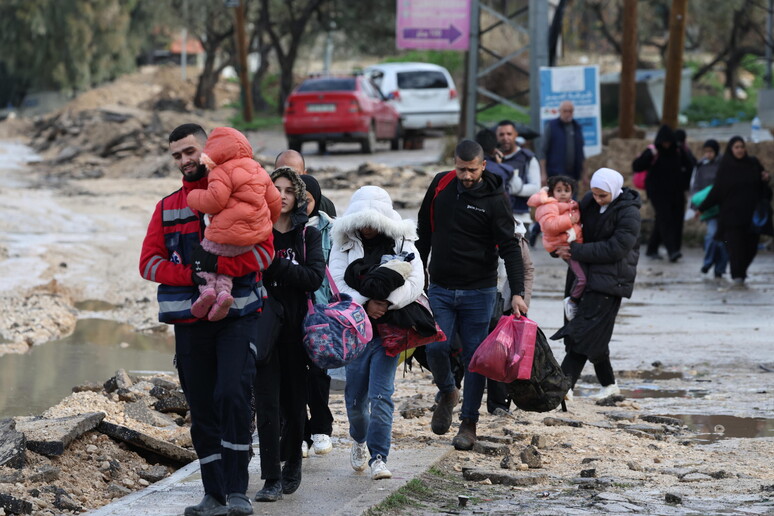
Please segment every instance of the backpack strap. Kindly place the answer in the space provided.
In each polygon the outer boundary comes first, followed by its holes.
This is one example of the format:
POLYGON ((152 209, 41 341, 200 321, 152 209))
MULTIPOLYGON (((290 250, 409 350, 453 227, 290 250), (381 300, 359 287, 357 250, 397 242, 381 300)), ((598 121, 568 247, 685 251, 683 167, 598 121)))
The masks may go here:
POLYGON ((446 173, 439 181, 435 188, 433 198, 431 202, 430 209, 430 218, 431 232, 434 232, 434 203, 435 199, 441 191, 445 189, 454 178, 456 178, 456 171, 453 170, 446 173))

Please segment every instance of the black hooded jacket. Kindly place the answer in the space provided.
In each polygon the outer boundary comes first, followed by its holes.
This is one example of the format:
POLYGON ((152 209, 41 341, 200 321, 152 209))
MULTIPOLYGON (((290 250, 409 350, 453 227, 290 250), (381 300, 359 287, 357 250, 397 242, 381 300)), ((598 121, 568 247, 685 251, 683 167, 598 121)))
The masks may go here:
POLYGON ((639 255, 638 241, 641 223, 640 211, 641 201, 638 191, 625 187, 622 193, 610 204, 604 213, 600 213, 600 206, 594 201, 592 193, 588 192, 579 204, 583 228, 584 243, 573 242, 570 246, 571 258, 587 266, 587 282, 586 289, 610 295, 629 298, 633 291, 639 255))
POLYGON ((684 192, 688 190, 690 183, 690 176, 693 168, 690 158, 679 147, 673 130, 668 126, 664 125, 659 129, 654 143, 658 153, 654 162, 652 152, 649 147, 637 158, 633 161, 632 166, 634 171, 648 170, 646 178, 646 190, 649 199, 656 203, 663 201, 682 201, 684 192), (664 146, 666 142, 670 142, 668 146, 664 146))
POLYGON ((524 296, 524 270, 520 247, 515 237, 515 224, 501 178, 485 170, 480 185, 469 190, 465 189, 456 177, 434 198, 437 185, 446 172, 437 174, 428 189, 419 211, 417 248, 425 265, 432 248, 432 256, 428 269, 431 281, 446 289, 474 289, 494 287, 497 283, 498 253, 504 259, 511 292, 524 296), (433 205, 433 224, 431 224, 431 205, 433 205))

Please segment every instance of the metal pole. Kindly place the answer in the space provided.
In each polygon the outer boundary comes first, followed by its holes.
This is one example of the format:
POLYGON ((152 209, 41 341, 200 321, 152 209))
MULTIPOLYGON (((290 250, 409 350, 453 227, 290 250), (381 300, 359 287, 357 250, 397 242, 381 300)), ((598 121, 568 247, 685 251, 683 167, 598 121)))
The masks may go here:
MULTIPOLYGON (((181 56, 181 77, 182 81, 186 81, 187 77, 187 68, 186 70, 187 62, 187 27, 183 27, 181 34, 181 41, 182 45, 181 56)), ((184 15, 183 17, 184 23, 188 23, 188 4, 187 0, 183 0, 183 11, 184 15)))
POLYGON ((767 88, 772 89, 772 48, 774 45, 774 40, 772 36, 772 28, 774 16, 774 0, 769 0, 767 18, 767 39, 765 51, 766 67, 766 72, 765 81, 767 88))
POLYGON ((619 88, 619 137, 624 138, 633 138, 634 124, 636 100, 636 82, 635 78, 637 61, 637 0, 624 0, 622 55, 622 63, 619 88))
MULTIPOLYGON (((530 89, 529 93, 531 128, 541 134, 542 130, 540 124, 540 67, 548 65, 548 2, 544 0, 529 0, 530 62, 530 89)), ((534 143, 534 150, 540 149, 539 137, 534 143)))
POLYGON ((679 105, 685 35, 687 0, 673 0, 670 15, 669 35, 663 105, 662 114, 662 123, 667 125, 674 129, 678 124, 679 105))
POLYGON ((244 24, 244 2, 241 0, 235 8, 235 26, 236 40, 238 52, 240 79, 242 91, 243 109, 243 117, 246 122, 252 121, 253 113, 252 97, 249 82, 247 60, 247 43, 244 24))
POLYGON ((324 51, 323 62, 323 73, 327 76, 330 72, 331 64, 332 60, 333 48, 333 41, 332 32, 335 30, 336 26, 335 22, 331 21, 329 24, 326 36, 324 51))
POLYGON ((469 46, 467 64, 467 70, 465 94, 465 138, 473 138, 475 134, 477 105, 478 73, 478 56, 480 40, 480 9, 479 0, 471 0, 470 25, 469 46))

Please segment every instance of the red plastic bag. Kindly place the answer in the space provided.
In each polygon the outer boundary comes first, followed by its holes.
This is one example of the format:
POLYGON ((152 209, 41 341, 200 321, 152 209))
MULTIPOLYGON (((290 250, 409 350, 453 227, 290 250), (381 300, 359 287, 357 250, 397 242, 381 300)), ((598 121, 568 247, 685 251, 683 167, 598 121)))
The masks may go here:
POLYGON ((468 367, 469 371, 481 374, 495 381, 510 383, 517 379, 524 380, 530 379, 533 362, 537 330, 537 323, 527 318, 510 315, 501 317, 496 327, 480 345, 474 354, 468 367))
POLYGON ((431 336, 425 337, 420 336, 413 328, 403 328, 390 324, 377 324, 376 327, 378 333, 382 339, 382 345, 385 349, 385 353, 389 356, 396 356, 404 351, 431 343, 446 340, 446 336, 436 323, 436 334, 431 336))

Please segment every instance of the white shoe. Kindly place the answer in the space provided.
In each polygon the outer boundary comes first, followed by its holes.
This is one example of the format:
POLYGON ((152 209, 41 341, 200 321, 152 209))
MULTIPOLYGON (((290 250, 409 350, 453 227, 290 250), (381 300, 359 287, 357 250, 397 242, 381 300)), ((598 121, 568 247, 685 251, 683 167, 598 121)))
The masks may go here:
POLYGON ((578 309, 578 305, 572 301, 570 297, 566 297, 563 301, 564 307, 564 313, 567 320, 570 321, 574 319, 577 313, 578 309))
POLYGON ((306 441, 304 440, 303 439, 301 446, 301 450, 302 458, 308 458, 308 445, 306 441))
POLYGON ((616 382, 607 386, 603 386, 598 393, 596 393, 592 398, 598 399, 602 399, 607 398, 611 396, 620 394, 620 390, 616 382))
POLYGON ((366 443, 355 443, 352 444, 351 451, 351 464, 354 470, 360 472, 365 470, 368 464, 369 455, 368 448, 366 443))
POLYGON ((566 394, 564 398, 565 402, 566 401, 572 402, 574 398, 573 390, 571 388, 566 394))
POLYGON ((371 476, 373 480, 387 479, 392 478, 392 474, 387 468, 385 463, 381 460, 381 456, 377 455, 377 459, 372 462, 371 467, 371 476))
POLYGON ((323 434, 315 434, 311 436, 313 443, 312 448, 315 454, 323 455, 329 453, 332 449, 332 444, 330 436, 323 434))

